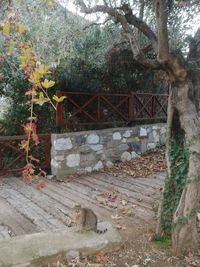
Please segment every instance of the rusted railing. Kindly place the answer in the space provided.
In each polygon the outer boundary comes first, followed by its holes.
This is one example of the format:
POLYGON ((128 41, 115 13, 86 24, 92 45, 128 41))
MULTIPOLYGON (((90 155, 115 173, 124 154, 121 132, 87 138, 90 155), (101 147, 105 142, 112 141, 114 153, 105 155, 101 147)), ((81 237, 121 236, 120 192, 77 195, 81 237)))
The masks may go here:
POLYGON ((57 129, 66 128, 73 128, 74 125, 83 125, 92 126, 101 125, 101 127, 105 127, 107 125, 111 126, 122 125, 128 125, 140 120, 140 122, 145 121, 150 122, 165 121, 167 117, 167 109, 168 95, 166 94, 131 93, 127 94, 119 94, 97 93, 89 93, 67 92, 56 91, 59 97, 63 95, 67 97, 63 102, 57 105, 57 129))
MULTIPOLYGON (((20 149, 19 145, 21 142, 25 137, 26 136, 1 136, 0 139, 0 176, 5 175, 15 174, 20 172, 23 168, 25 164, 25 152, 20 149)), ((50 139, 50 135, 44 134, 40 134, 42 135, 39 135, 40 144, 38 146, 32 145, 31 148, 31 152, 34 156, 40 160, 39 166, 37 167, 47 171, 50 169, 50 145, 51 147, 50 139)))

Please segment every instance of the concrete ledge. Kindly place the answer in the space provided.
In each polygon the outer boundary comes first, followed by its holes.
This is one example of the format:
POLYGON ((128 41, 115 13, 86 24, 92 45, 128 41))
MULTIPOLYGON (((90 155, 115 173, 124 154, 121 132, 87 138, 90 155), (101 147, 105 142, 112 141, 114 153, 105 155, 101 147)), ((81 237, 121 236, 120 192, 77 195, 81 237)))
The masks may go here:
POLYGON ((44 232, 27 235, 20 236, 9 239, 11 240, 1 241, 0 244, 0 267, 8 267, 26 264, 28 264, 24 266, 31 266, 31 263, 35 263, 41 261, 42 258, 46 258, 61 253, 66 253, 72 250, 81 252, 84 254, 92 254, 99 250, 111 250, 114 246, 119 245, 121 241, 121 237, 117 231, 112 226, 110 222, 105 222, 103 223, 99 223, 99 229, 104 229, 105 227, 109 230, 103 234, 98 234, 94 232, 81 233, 77 233, 73 227, 68 230, 49 232, 44 232))

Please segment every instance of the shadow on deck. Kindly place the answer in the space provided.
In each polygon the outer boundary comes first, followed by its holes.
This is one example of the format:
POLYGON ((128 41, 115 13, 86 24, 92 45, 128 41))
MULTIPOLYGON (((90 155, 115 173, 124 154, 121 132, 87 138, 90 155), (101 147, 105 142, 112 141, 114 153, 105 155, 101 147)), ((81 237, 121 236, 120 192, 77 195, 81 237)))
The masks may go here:
POLYGON ((27 185, 19 178, 4 178, 0 179, 0 240, 8 239, 14 236, 59 229, 64 229, 68 228, 67 223, 71 215, 71 210, 75 203, 78 203, 93 210, 97 215, 100 221, 114 221, 119 215, 123 217, 127 216, 131 219, 137 221, 152 219, 154 215, 153 206, 156 200, 160 198, 161 190, 164 182, 165 174, 161 173, 145 178, 134 178, 128 175, 120 174, 116 177, 102 172, 82 175, 75 179, 64 182, 57 182, 46 180, 46 187, 40 190, 36 189, 34 185, 27 185))

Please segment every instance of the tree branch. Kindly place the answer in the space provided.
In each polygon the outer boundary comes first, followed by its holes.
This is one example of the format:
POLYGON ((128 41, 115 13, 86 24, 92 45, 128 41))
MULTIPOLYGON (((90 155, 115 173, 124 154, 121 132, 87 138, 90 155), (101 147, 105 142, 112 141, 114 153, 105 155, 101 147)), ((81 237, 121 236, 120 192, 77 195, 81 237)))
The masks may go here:
POLYGON ((129 40, 133 54, 133 57, 136 61, 144 66, 151 68, 156 69, 160 68, 160 66, 156 61, 152 61, 145 58, 144 51, 140 47, 138 40, 136 38, 135 34, 131 28, 130 25, 134 26, 144 34, 150 40, 151 44, 151 46, 156 53, 157 53, 158 48, 157 47, 157 40, 156 36, 150 28, 146 23, 139 19, 134 15, 133 14, 131 9, 128 5, 124 4, 119 8, 115 8, 108 6, 102 5, 98 5, 91 7, 87 7, 84 2, 84 0, 77 0, 76 2, 84 13, 89 14, 99 12, 105 13, 109 15, 115 19, 115 21, 120 23, 124 31, 125 36, 129 40), (120 9, 124 13, 120 12, 120 9))
POLYGON ((129 5, 125 4, 120 8, 124 11, 124 12, 128 23, 132 25, 142 32, 149 40, 151 43, 155 53, 159 52, 158 51, 158 42, 157 38, 155 34, 147 24, 142 20, 141 20, 135 16, 132 12, 132 10, 129 5))
POLYGON ((99 12, 106 13, 115 18, 116 22, 120 22, 125 32, 129 31, 129 24, 133 25, 135 27, 143 33, 149 40, 152 44, 153 50, 154 48, 155 53, 157 53, 158 49, 157 37, 147 24, 143 21, 138 18, 134 15, 133 14, 131 9, 128 5, 124 4, 123 6, 119 8, 115 8, 103 5, 97 5, 93 7, 87 7, 84 2, 83 0, 77 0, 76 2, 84 13, 89 14, 99 12), (121 10, 125 13, 123 15, 117 9, 121 10))
POLYGON ((158 29, 158 61, 161 63, 166 63, 168 62, 170 58, 169 51, 169 43, 167 25, 167 5, 166 1, 168 0, 156 0, 155 3, 156 17, 158 29))
POLYGON ((111 16, 110 18, 109 16, 105 21, 101 23, 93 22, 87 25, 83 28, 83 30, 87 30, 86 29, 91 27, 94 26, 98 26, 106 24, 108 21, 112 20, 111 16))

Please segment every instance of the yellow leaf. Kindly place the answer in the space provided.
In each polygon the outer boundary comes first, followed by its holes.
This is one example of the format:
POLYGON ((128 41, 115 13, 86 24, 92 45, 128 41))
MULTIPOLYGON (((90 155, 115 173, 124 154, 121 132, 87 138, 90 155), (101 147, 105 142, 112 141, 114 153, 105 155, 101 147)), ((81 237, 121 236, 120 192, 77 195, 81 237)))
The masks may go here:
POLYGON ((36 71, 34 72, 30 75, 30 79, 29 80, 34 86, 39 87, 40 86, 40 82, 41 76, 39 73, 39 72, 36 71))
POLYGON ((55 84, 55 82, 50 80, 50 81, 46 79, 45 79, 43 83, 42 81, 42 86, 47 89, 53 87, 55 84))
POLYGON ((63 101, 65 98, 66 100, 66 96, 56 97, 58 96, 54 95, 53 98, 57 103, 59 103, 63 101))
POLYGON ((53 0, 47 0, 47 4, 49 7, 53 7, 53 0))
POLYGON ((43 77, 43 75, 51 73, 49 70, 49 67, 43 64, 40 64, 39 66, 35 71, 42 75, 43 77))
POLYGON ((34 100, 32 101, 41 106, 45 103, 50 101, 50 99, 45 97, 43 93, 44 92, 40 92, 39 94, 39 98, 32 99, 34 100))
POLYGON ((10 40, 7 54, 9 56, 13 54, 14 50, 15 46, 14 48, 14 41, 12 40, 10 40))
POLYGON ((18 32, 21 34, 23 34, 26 30, 24 25, 23 24, 19 24, 18 27, 18 32))
POLYGON ((3 27, 3 34, 7 36, 10 34, 10 25, 8 24, 4 24, 3 27))
POLYGON ((34 62, 33 61, 32 56, 33 58, 32 49, 30 48, 26 48, 25 50, 24 48, 20 57, 21 65, 20 63, 20 68, 24 68, 23 69, 27 67, 29 65, 33 65, 34 62))

